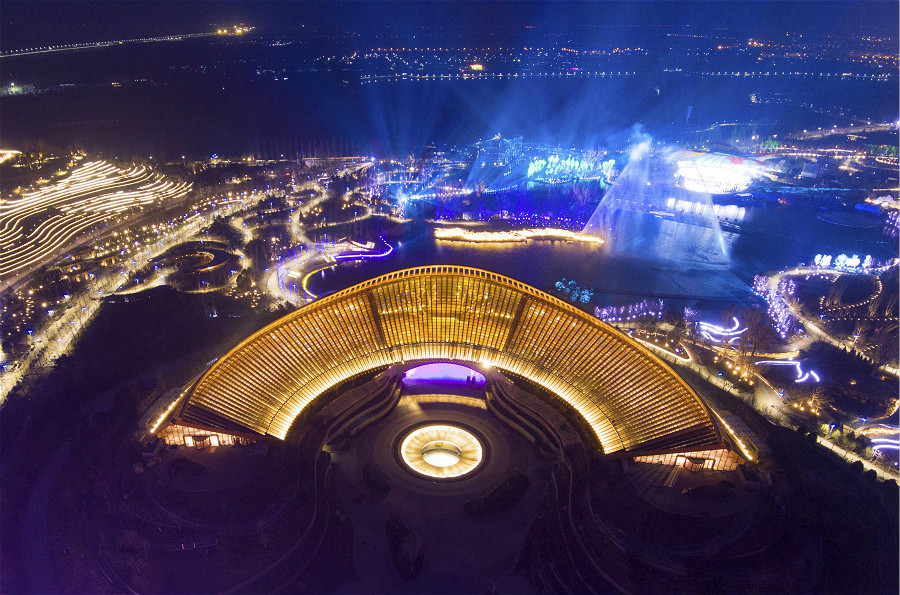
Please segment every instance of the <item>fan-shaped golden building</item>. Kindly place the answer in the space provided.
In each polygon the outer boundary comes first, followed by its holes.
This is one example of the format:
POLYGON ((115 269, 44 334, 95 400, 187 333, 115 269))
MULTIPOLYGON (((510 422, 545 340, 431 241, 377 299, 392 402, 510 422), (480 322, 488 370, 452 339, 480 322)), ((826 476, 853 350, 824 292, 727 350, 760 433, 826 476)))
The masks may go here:
POLYGON ((492 366, 531 381, 563 399, 590 424, 605 453, 636 453, 687 451, 721 447, 721 436, 706 407, 688 385, 651 352, 623 333, 559 299, 510 278, 482 270, 458 266, 436 265, 398 271, 369 280, 308 304, 250 336, 225 355, 192 386, 180 412, 178 422, 230 432, 284 438, 300 412, 325 391, 352 376, 397 364, 431 361, 457 362, 473 366, 492 366))

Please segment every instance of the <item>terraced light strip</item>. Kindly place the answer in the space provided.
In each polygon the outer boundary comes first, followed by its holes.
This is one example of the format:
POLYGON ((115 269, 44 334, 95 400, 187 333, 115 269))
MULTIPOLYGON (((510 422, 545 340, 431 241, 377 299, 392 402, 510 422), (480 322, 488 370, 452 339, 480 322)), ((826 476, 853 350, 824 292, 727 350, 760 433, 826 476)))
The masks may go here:
POLYGON ((65 177, 53 184, 3 200, 0 205, 0 278, 8 278, 18 273, 38 267, 51 257, 68 248, 80 238, 103 225, 119 219, 126 211, 158 205, 185 197, 191 188, 191 183, 171 181, 147 168, 137 166, 124 170, 104 161, 92 161, 75 168, 65 177))
MULTIPOLYGON (((6 369, 0 376, 0 405, 18 383, 24 379, 30 370, 46 370, 61 355, 67 353, 72 342, 77 338, 80 331, 88 325, 100 307, 102 301, 96 298, 116 292, 122 284, 124 271, 105 269, 93 277, 90 290, 74 299, 81 302, 81 307, 69 307, 64 310, 64 315, 50 322, 48 326, 36 333, 32 339, 42 346, 38 349, 30 351, 10 369, 6 369)), ((164 253, 173 246, 184 241, 199 231, 202 223, 199 218, 189 221, 185 218, 177 218, 176 221, 159 226, 160 231, 165 227, 167 232, 153 242, 149 241, 139 254, 134 255, 133 266, 140 268, 154 257, 164 253)), ((213 212, 229 216, 241 205, 229 205, 213 212)))

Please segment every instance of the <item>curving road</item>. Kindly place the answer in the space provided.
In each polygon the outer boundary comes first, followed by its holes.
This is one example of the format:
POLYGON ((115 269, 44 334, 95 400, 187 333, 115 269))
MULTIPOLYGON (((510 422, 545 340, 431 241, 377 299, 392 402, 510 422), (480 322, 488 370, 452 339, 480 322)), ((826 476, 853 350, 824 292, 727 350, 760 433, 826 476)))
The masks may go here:
MULTIPOLYGON (((853 351, 867 361, 874 363, 874 361, 864 353, 856 348, 854 341, 847 339, 840 339, 830 333, 822 326, 807 316, 783 294, 778 293, 784 300, 790 312, 804 328, 808 334, 815 338, 829 343, 839 348, 853 351)), ((785 277, 815 274, 832 274, 839 275, 847 273, 842 270, 818 267, 797 267, 777 273, 769 277, 769 287, 774 292, 778 292, 779 285, 785 277)), ((900 368, 886 364, 879 368, 894 376, 900 376, 900 368)))

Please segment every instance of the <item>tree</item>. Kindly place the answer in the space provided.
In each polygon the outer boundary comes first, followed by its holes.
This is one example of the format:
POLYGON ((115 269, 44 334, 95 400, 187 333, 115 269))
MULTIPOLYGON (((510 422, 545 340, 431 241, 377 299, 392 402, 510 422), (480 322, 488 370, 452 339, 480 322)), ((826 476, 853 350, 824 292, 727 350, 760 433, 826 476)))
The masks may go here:
POLYGON ((257 542, 267 551, 272 543, 274 537, 273 533, 270 529, 266 528, 258 532, 256 535, 257 542))
POLYGON ((130 552, 125 554, 124 559, 126 564, 132 572, 140 576, 142 574, 142 570, 145 569, 148 563, 147 558, 135 552, 130 552))
POLYGON ((826 394, 823 386, 819 384, 813 384, 803 383, 794 385, 785 393, 790 401, 795 401, 806 410, 816 413, 820 412, 824 408, 832 403, 832 399, 826 394))
POLYGON ((688 333, 687 324, 683 317, 679 317, 673 324, 673 328, 667 333, 667 339, 675 349, 688 333))
POLYGON ((117 542, 117 550, 123 562, 136 574, 140 576, 142 572, 146 567, 151 548, 150 542, 136 531, 130 529, 125 531, 117 542))
POLYGON ((875 328, 869 335, 863 338, 863 345, 860 349, 875 362, 875 373, 886 364, 896 361, 898 350, 898 324, 884 323, 875 328))
POLYGON ((246 253, 251 259, 254 268, 260 270, 264 268, 268 265, 270 257, 270 247, 268 242, 262 237, 256 237, 247 242, 245 249, 246 253))
POLYGON ((759 305, 741 310, 741 319, 746 328, 745 334, 751 347, 750 358, 752 359, 759 350, 767 348, 771 344, 772 334, 772 329, 767 315, 759 305))

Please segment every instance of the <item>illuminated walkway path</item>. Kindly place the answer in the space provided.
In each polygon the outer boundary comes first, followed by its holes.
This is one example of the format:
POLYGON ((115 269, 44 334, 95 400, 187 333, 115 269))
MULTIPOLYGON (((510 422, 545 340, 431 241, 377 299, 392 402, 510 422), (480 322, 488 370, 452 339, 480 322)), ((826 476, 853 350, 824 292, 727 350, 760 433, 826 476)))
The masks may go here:
MULTIPOLYGON (((870 357, 855 347, 854 342, 848 339, 842 340, 831 334, 821 326, 805 315, 783 294, 779 292, 790 312, 804 328, 808 334, 818 339, 829 343, 841 349, 853 351, 870 363, 875 363, 870 357)), ((846 273, 846 271, 816 267, 797 267, 786 271, 777 273, 769 278, 769 287, 774 292, 778 292, 778 288, 781 282, 785 277, 806 275, 825 274, 841 275, 846 273)), ((900 376, 900 371, 898 367, 885 364, 880 369, 894 376, 900 376)))
MULTIPOLYGON (((67 352, 77 336, 91 321, 101 306, 103 297, 114 294, 128 277, 130 270, 137 270, 144 266, 149 259, 164 253, 171 247, 189 239, 205 225, 206 221, 198 217, 185 222, 177 231, 171 232, 132 257, 133 264, 122 263, 123 270, 118 267, 96 275, 89 288, 70 298, 63 312, 43 329, 35 333, 31 340, 34 348, 14 366, 4 371, 0 379, 0 406, 13 388, 27 377, 32 381, 36 380, 29 372, 33 370, 39 374, 48 371, 55 359, 67 352)), ((225 205, 211 214, 234 212, 238 207, 234 205, 225 205)))
MULTIPOLYGON (((719 377, 713 372, 696 362, 683 341, 681 345, 688 357, 676 354, 652 342, 637 339, 644 345, 650 348, 658 355, 671 364, 688 368, 698 373, 711 383, 745 402, 771 422, 782 426, 791 427, 791 420, 784 414, 791 411, 785 406, 777 392, 763 376, 756 372, 755 392, 749 400, 747 394, 740 391, 730 382, 719 377)), ((829 440, 817 437, 819 444, 831 450, 849 462, 860 461, 866 470, 873 469, 882 480, 897 479, 900 474, 897 469, 888 470, 875 464, 851 451, 841 448, 829 440)))
POLYGON ((817 436, 817 442, 824 447, 829 449, 849 462, 860 461, 866 470, 872 470, 883 480, 893 479, 896 481, 898 478, 898 473, 891 474, 882 467, 875 465, 870 461, 865 458, 860 456, 853 452, 836 445, 829 440, 817 436))

